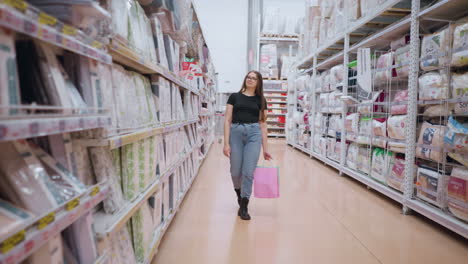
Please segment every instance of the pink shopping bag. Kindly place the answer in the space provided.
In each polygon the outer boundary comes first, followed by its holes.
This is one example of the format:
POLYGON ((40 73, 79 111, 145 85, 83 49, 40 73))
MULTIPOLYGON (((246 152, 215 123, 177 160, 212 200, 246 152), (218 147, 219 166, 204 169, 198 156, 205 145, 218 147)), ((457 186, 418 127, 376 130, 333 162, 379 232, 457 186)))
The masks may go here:
POLYGON ((279 198, 279 167, 268 167, 258 166, 254 173, 254 197, 259 198, 279 198))

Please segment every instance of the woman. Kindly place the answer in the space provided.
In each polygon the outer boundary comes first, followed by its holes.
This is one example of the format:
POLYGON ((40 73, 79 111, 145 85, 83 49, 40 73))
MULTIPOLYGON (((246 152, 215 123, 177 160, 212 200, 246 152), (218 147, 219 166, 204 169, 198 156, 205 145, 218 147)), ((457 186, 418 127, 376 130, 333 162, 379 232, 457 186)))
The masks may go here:
POLYGON ((240 91, 231 95, 228 100, 226 108, 224 127, 224 155, 230 158, 231 167, 230 172, 240 208, 237 214, 244 220, 250 220, 250 216, 248 213, 248 203, 252 192, 253 174, 258 162, 261 147, 263 144, 263 153, 265 161, 273 158, 268 152, 266 119, 267 113, 266 101, 263 94, 263 80, 261 74, 256 71, 250 71, 246 76, 240 91))

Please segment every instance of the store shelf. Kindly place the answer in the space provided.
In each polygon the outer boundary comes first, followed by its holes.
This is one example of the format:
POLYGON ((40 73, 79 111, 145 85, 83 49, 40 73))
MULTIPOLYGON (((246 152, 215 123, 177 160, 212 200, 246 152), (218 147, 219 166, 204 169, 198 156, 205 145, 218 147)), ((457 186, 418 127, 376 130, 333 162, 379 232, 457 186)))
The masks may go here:
POLYGON ((0 141, 6 141, 18 139, 22 139, 41 136, 85 130, 90 129, 107 127, 111 125, 111 118, 106 115, 74 115, 61 115, 53 117, 43 117, 31 115, 28 119, 26 115, 23 119, 0 120, 0 141))
POLYGON ((322 70, 330 68, 338 64, 342 63, 344 56, 344 52, 342 51, 330 57, 317 65, 317 69, 322 70))
POLYGON ((146 138, 156 135, 170 132, 179 128, 196 123, 199 120, 197 119, 180 122, 172 122, 164 124, 161 126, 146 128, 130 133, 122 135, 114 136, 104 139, 78 139, 74 140, 75 143, 84 146, 106 146, 112 149, 118 148, 128 144, 133 143, 146 138))
POLYGON ((448 214, 423 202, 416 200, 411 199, 407 201, 407 206, 411 209, 438 223, 443 226, 455 232, 468 239, 468 224, 463 222, 448 214))
POLYGON ((287 96, 281 96, 269 95, 265 95, 265 98, 268 98, 266 99, 271 98, 287 98, 287 96))
POLYGON ((2 248, 0 252, 0 263, 19 263, 25 259, 66 228, 105 199, 110 189, 105 183, 90 187, 85 193, 78 196, 63 204, 57 208, 48 212, 41 216, 36 218, 28 224, 8 233, 6 240, 1 242, 2 248))
POLYGON ((268 113, 268 115, 273 116, 285 116, 288 114, 282 114, 268 113))
POLYGON ((295 148, 309 155, 311 155, 311 151, 295 143, 291 142, 290 145, 295 148))
POLYGON ((112 62, 112 58, 107 52, 103 44, 87 37, 84 33, 73 27, 63 24, 55 18, 42 12, 38 9, 24 1, 16 0, 10 0, 0 2, 0 25, 15 31, 20 32, 34 38, 39 39, 48 43, 65 49, 78 54, 109 64, 112 62))
POLYGON ((299 42, 299 38, 297 37, 260 37, 259 39, 260 43, 272 43, 283 42, 288 43, 292 42, 295 43, 299 42))
POLYGON ((287 90, 275 90, 267 89, 269 90, 264 90, 264 92, 271 92, 282 93, 286 93, 289 91, 287 90))
POLYGON ((287 104, 287 101, 268 101, 267 99, 267 104, 287 104))
POLYGON ((188 90, 197 95, 200 95, 199 91, 190 86, 179 78, 176 74, 172 72, 168 69, 158 64, 155 64, 149 61, 141 55, 125 45, 125 44, 116 39, 112 39, 109 47, 109 51, 112 56, 113 60, 121 64, 131 68, 137 71, 142 74, 157 74, 163 77, 179 86, 188 90))
POLYGON ((96 221, 96 233, 99 237, 103 238, 111 235, 120 230, 137 211, 148 199, 149 197, 157 191, 160 186, 160 183, 164 181, 164 179, 170 175, 186 160, 190 157, 190 155, 196 151, 194 147, 191 151, 181 154, 179 159, 171 166, 166 171, 161 174, 160 178, 153 183, 148 187, 138 196, 132 201, 123 208, 117 214, 106 217, 103 216, 99 221, 96 221))
POLYGON ((285 130, 285 128, 283 127, 267 127, 267 129, 274 130, 285 130))
POLYGON ((268 107, 268 109, 274 109, 287 110, 287 108, 285 107, 268 107))
MULTIPOLYGON (((263 83, 279 84, 286 83, 289 81, 285 80, 275 80, 263 79, 263 83)), ((264 90, 264 92, 267 91, 269 90, 264 90)))

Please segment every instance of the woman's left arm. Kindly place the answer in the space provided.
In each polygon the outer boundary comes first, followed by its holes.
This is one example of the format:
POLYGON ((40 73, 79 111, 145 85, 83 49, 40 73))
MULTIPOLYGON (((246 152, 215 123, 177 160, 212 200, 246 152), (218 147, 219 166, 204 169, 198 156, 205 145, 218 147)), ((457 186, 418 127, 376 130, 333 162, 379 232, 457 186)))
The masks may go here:
MULTIPOLYGON (((268 144, 268 133, 267 124, 266 120, 264 121, 260 121, 260 124, 262 136, 262 142, 264 158, 266 160, 271 160, 272 158, 272 156, 270 154, 268 144)), ((265 111, 265 118, 267 115, 267 110, 263 110, 265 111)))

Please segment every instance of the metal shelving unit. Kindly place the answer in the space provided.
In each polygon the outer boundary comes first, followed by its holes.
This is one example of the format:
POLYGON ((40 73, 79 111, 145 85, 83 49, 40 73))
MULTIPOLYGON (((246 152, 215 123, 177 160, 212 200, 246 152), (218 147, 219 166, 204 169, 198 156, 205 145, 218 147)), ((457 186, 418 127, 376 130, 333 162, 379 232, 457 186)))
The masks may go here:
MULTIPOLYGON (((364 184, 401 204, 403 213, 407 214, 412 210, 419 213, 464 237, 468 239, 468 224, 440 209, 420 200, 415 197, 415 168, 417 140, 417 116, 418 105, 426 102, 418 101, 418 91, 420 35, 419 29, 423 26, 426 30, 430 26, 430 32, 439 29, 453 21, 467 15, 468 1, 464 0, 441 0, 436 2, 421 0, 387 0, 382 2, 379 8, 367 16, 359 19, 338 35, 301 60, 296 66, 301 69, 304 74, 310 74, 314 81, 319 71, 329 70, 332 66, 343 64, 345 70, 343 84, 342 96, 347 96, 351 89, 348 85, 350 79, 347 74, 348 64, 354 54, 361 48, 372 48, 377 50, 388 46, 389 41, 402 36, 406 33, 410 32, 410 50, 411 58, 408 82, 408 107, 405 134, 406 140, 392 140, 406 145, 405 160, 404 191, 401 193, 360 172, 351 169, 345 165, 346 152, 342 151, 338 162, 312 150, 313 144, 307 149, 300 146, 288 138, 288 144, 297 149, 309 154, 311 158, 317 159, 364 184), (373 21, 382 21, 386 16, 388 21, 378 28, 370 29, 366 24, 373 21), (360 35, 356 34, 367 30, 368 34, 360 35)), ((315 87, 313 83, 311 94, 312 101, 311 124, 312 128, 315 121, 316 97, 315 87)), ((344 125, 345 121, 342 117, 341 144, 341 150, 345 149, 345 140, 347 132, 344 125)), ((434 105, 453 101, 453 99, 428 102, 434 105)), ((348 107, 344 105, 341 112, 343 118, 348 112, 348 107)), ((311 130, 312 140, 313 142, 315 128, 311 130)))

